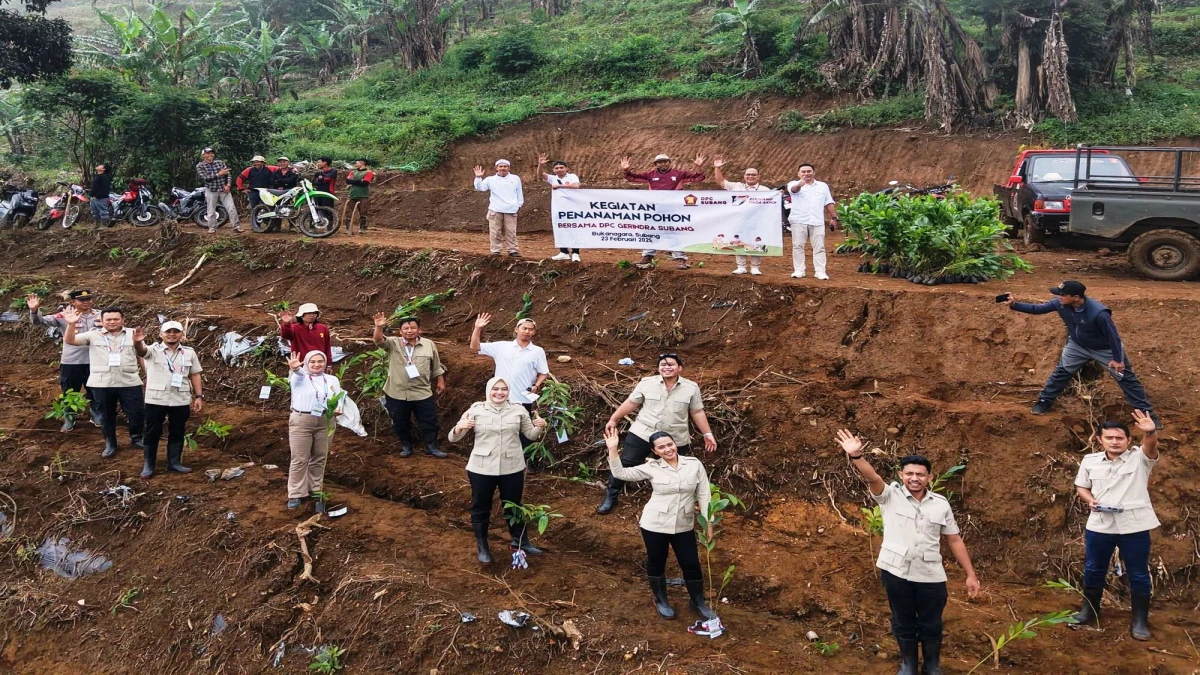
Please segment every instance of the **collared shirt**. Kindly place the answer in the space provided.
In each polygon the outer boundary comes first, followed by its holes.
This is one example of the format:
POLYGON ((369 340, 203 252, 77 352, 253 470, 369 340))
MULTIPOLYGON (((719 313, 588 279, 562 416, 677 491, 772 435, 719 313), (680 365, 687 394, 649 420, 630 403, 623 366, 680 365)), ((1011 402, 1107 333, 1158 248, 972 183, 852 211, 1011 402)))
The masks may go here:
POLYGON ((836 203, 826 183, 814 180, 810 185, 801 181, 792 181, 787 184, 787 190, 791 197, 791 208, 788 220, 790 224, 807 225, 825 225, 825 219, 824 212, 827 205, 836 203), (802 185, 797 192, 792 192, 792 188, 798 184, 802 185))
POLYGON ((748 185, 743 182, 737 182, 725 180, 722 185, 723 189, 730 191, 770 191, 770 188, 760 183, 753 186, 748 185))
MULTIPOLYGON (((60 360, 60 365, 85 365, 89 363, 89 346, 79 346, 68 344, 64 339, 60 360)), ((67 323, 61 312, 48 316, 41 314, 40 308, 31 313, 31 318, 35 325, 42 325, 56 328, 60 334, 65 335, 67 323)), ((100 328, 100 313, 94 309, 81 314, 76 323, 77 334, 82 334, 100 328)))
MULTIPOLYGON (((544 431, 533 425, 528 411, 521 405, 507 401, 498 407, 486 402, 477 402, 465 411, 458 422, 474 419, 475 441, 466 467, 467 471, 482 475, 506 475, 523 471, 526 466, 524 454, 520 439, 521 434, 532 440, 539 439, 544 431)), ((456 435, 457 423, 448 436, 450 442, 457 442, 467 435, 467 431, 456 435)))
POLYGON ((103 330, 96 330, 81 334, 77 334, 77 338, 85 341, 89 349, 90 375, 85 385, 89 388, 130 387, 143 385, 139 374, 138 357, 134 347, 133 329, 126 328, 119 334, 114 336, 103 330), (120 366, 109 367, 109 353, 120 355, 120 366))
POLYGON ((186 346, 181 346, 171 353, 163 342, 148 347, 144 360, 146 369, 146 380, 145 403, 163 406, 186 406, 191 404, 193 392, 190 375, 202 372, 201 364, 194 350, 186 346), (172 377, 176 374, 182 375, 180 386, 172 386, 172 377))
POLYGON ((311 325, 305 324, 301 321, 281 323, 281 337, 288 341, 289 350, 299 359, 303 360, 306 354, 311 351, 320 351, 325 355, 327 365, 332 364, 331 342, 329 328, 325 323, 317 322, 311 325))
POLYGON ((630 182, 645 182, 651 190, 676 190, 683 189, 684 184, 704 181, 706 177, 703 172, 693 172, 680 169, 672 168, 664 172, 655 168, 643 173, 638 173, 627 169, 624 173, 625 179, 630 182))
POLYGON ((947 578, 940 553, 940 540, 943 535, 956 535, 960 532, 947 499, 940 494, 927 490, 924 499, 919 501, 900 483, 894 482, 886 487, 881 495, 870 495, 880 506, 883 518, 883 540, 876 566, 908 581, 926 583, 945 582, 947 578))
POLYGON ((1109 460, 1105 452, 1091 453, 1082 458, 1075 482, 1076 486, 1089 489, 1100 505, 1119 507, 1125 510, 1119 513, 1091 512, 1086 525, 1087 530, 1103 534, 1128 534, 1154 529, 1160 525, 1150 500, 1148 489, 1150 473, 1158 460, 1148 458, 1139 446, 1134 446, 1113 460, 1109 460))
POLYGON ((195 168, 199 177, 203 182, 206 189, 210 191, 223 191, 230 183, 230 174, 218 175, 221 170, 227 168, 226 164, 221 160, 215 160, 211 162, 202 161, 196 164, 195 168))
POLYGON ((666 534, 673 534, 694 530, 697 502, 701 513, 706 515, 711 498, 710 486, 705 469, 701 461, 695 457, 679 455, 677 467, 673 467, 663 459, 657 458, 635 467, 623 467, 619 459, 615 461, 610 458, 609 464, 612 475, 619 480, 627 481, 650 480, 652 484, 652 495, 644 507, 640 521, 640 527, 648 531, 666 534))
POLYGON ((546 174, 546 182, 551 185, 563 185, 572 184, 579 185, 581 182, 578 176, 573 173, 567 173, 561 178, 554 174, 546 174))
POLYGON ((474 182, 474 190, 481 192, 490 192, 489 201, 489 210, 498 213, 516 214, 523 205, 524 201, 521 179, 516 174, 510 173, 506 176, 492 175, 485 178, 475 177, 474 182))
POLYGON ((642 379, 628 398, 641 406, 636 418, 629 431, 647 442, 651 434, 660 431, 667 431, 679 446, 690 445, 689 419, 692 413, 703 409, 703 403, 699 387, 695 382, 682 377, 678 378, 675 386, 668 393, 664 379, 660 374, 642 379))
POLYGON ((539 374, 549 374, 547 358, 544 349, 531 343, 523 348, 516 340, 500 342, 490 342, 481 344, 479 354, 493 358, 495 362, 494 376, 505 379, 509 386, 511 400, 516 403, 529 404, 536 402, 538 396, 527 394, 528 389, 533 386, 539 374))
POLYGON ((339 380, 336 376, 325 374, 312 375, 303 367, 291 372, 290 376, 291 396, 291 408, 293 412, 308 414, 316 410, 325 410, 328 402, 337 392, 342 391, 339 380))
POLYGON ((430 340, 420 337, 414 344, 406 345, 402 337, 390 337, 385 340, 383 347, 390 354, 387 380, 383 390, 388 397, 398 400, 411 401, 425 400, 433 396, 431 381, 445 373, 436 345, 430 340), (410 362, 416 366, 420 375, 416 378, 409 378, 406 368, 410 362))

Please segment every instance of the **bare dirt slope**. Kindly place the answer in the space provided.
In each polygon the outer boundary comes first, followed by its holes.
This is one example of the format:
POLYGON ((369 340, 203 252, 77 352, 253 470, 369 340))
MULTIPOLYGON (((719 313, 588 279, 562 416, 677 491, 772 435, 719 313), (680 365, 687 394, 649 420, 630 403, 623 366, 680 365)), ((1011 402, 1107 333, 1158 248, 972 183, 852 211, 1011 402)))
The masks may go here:
MULTIPOLYGON (((1076 596, 1039 587, 1047 579, 1080 577, 1083 512, 1070 485, 1092 423, 1129 414, 1114 383, 1090 375, 1048 417, 1032 418, 1027 409, 1056 358, 1064 333, 1057 318, 1012 315, 991 301, 1002 289, 1037 298, 1065 275, 1082 278, 1114 312, 1135 364, 1168 426, 1151 493, 1164 526, 1154 534, 1154 642, 1129 640, 1127 593, 1115 582, 1102 631, 1051 630, 1003 651, 1002 673, 1186 673, 1195 671, 1197 526, 1190 513, 1198 485, 1194 438, 1200 425, 1194 406, 1200 363, 1186 331, 1200 313, 1196 284, 1153 284, 1127 278, 1120 259, 1086 253, 1034 252, 1035 273, 1009 283, 928 288, 855 274, 853 259, 834 255, 829 283, 789 281, 770 260, 765 279, 732 278, 716 262, 690 272, 620 270, 613 254, 590 254, 584 265, 486 258, 480 239, 451 233, 387 232, 365 239, 305 243, 286 236, 249 237, 224 245, 191 283, 167 297, 160 290, 189 270, 208 238, 191 234, 173 251, 157 250, 141 231, 117 230, 94 238, 82 231, 0 239, 0 277, 26 283, 43 276, 55 291, 87 284, 130 311, 131 323, 156 326, 156 314, 197 320, 192 342, 204 357, 210 417, 235 427, 227 442, 205 439, 187 459, 196 470, 256 462, 241 479, 206 483, 202 472, 139 480, 140 457, 129 449, 102 463, 98 431, 86 424, 64 436, 43 416, 56 393, 56 346, 28 324, 0 324, 8 355, 0 379, 0 489, 19 506, 15 537, 0 544, 0 671, 17 673, 304 672, 314 646, 332 643, 346 649, 348 673, 895 672, 884 597, 871 567, 878 542, 862 529, 865 490, 830 441, 836 428, 849 425, 869 438, 879 468, 910 450, 929 454, 940 471, 966 460, 965 474, 947 485, 984 585, 983 598, 967 602, 960 573, 952 563, 946 649, 947 672, 964 673, 990 650, 987 640, 1014 622, 1077 604, 1076 596), (280 300, 318 302, 339 343, 355 354, 366 350, 370 312, 452 286, 459 293, 424 324, 449 364, 449 393, 438 402, 445 428, 478 396, 491 367, 465 348, 474 314, 487 310, 500 317, 488 338, 505 339, 524 292, 532 292, 541 345, 573 360, 551 366, 588 412, 574 440, 554 449, 563 465, 529 476, 526 499, 564 513, 539 540, 552 552, 522 572, 474 561, 464 466, 468 446, 452 447, 449 460, 400 459, 382 414, 363 400, 369 437, 337 432, 328 486, 352 512, 308 538, 316 582, 302 580, 295 514, 284 510, 284 474, 262 464, 287 465, 286 400, 258 401, 263 368, 283 372, 274 356, 234 369, 214 358, 217 336, 229 329, 260 336, 274 328, 264 307, 280 300), (721 447, 703 458, 716 482, 747 500, 747 510, 730 518, 712 561, 715 575, 737 565, 720 610, 730 634, 712 641, 688 635, 685 621, 660 622, 648 600, 636 521, 645 493, 626 498, 611 517, 594 516, 599 488, 567 479, 603 463, 595 443, 610 409, 666 349, 686 354, 688 376, 701 383, 721 447), (51 535, 112 558, 113 569, 71 582, 40 569, 27 551, 51 535), (505 629, 494 617, 508 607, 534 613, 541 631, 505 629), (125 506, 97 493, 121 481, 139 493, 125 506), (568 618, 584 634, 577 650, 552 632, 568 618), (809 629, 840 648, 826 658, 802 637, 809 629), (115 607, 125 590, 137 588, 132 609, 115 607), (474 612, 480 621, 461 625, 458 612, 474 612)), ((552 250, 544 237, 523 243, 529 252, 552 250)), ((684 596, 671 592, 678 610, 689 617, 684 596)), ((502 540, 498 516, 493 523, 493 548, 502 540)))

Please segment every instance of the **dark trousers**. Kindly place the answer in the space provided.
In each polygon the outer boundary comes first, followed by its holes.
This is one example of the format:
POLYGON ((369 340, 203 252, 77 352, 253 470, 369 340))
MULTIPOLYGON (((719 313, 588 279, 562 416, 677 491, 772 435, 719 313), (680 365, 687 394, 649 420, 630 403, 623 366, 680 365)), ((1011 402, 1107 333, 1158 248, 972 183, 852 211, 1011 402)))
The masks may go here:
POLYGON ((190 416, 190 406, 167 406, 152 404, 145 404, 145 433, 144 440, 148 457, 156 457, 158 445, 165 420, 168 429, 167 442, 168 451, 174 446, 183 447, 186 423, 190 416))
MULTIPOLYGON (((626 433, 620 456, 622 467, 628 467, 641 466, 653 452, 649 442, 632 433, 626 433)), ((608 487, 615 492, 619 492, 623 487, 625 482, 610 475, 608 487)), ((690 455, 690 445, 677 446, 677 452, 682 455, 690 455)))
POLYGON ((894 637, 898 640, 941 641, 943 634, 942 614, 947 601, 947 586, 945 582, 924 583, 905 580, 884 570, 880 570, 882 582, 886 592, 891 610, 891 627, 894 637))
MULTIPOLYGON (((498 487, 501 501, 508 501, 517 504, 522 504, 524 481, 524 471, 497 476, 480 474, 467 471, 472 492, 471 513, 471 523, 489 524, 493 505, 493 498, 498 487)), ((509 521, 509 530, 514 538, 519 538, 524 526, 520 521, 515 524, 509 521)), ((506 508, 506 519, 510 514, 506 508)))
POLYGON ((317 206, 334 207, 335 203, 334 198, 330 197, 315 197, 314 200, 317 206))
POLYGON ((672 534, 661 533, 640 529, 647 551, 647 576, 664 577, 669 548, 673 548, 684 579, 690 581, 703 579, 698 553, 697 538, 694 530, 672 534))
POLYGON ((388 412, 395 433, 404 447, 412 447, 411 424, 411 418, 414 414, 424 442, 427 448, 436 448, 439 429, 435 401, 434 397, 416 401, 398 400, 385 395, 385 406, 388 412))
POLYGON ((1119 548, 1130 586, 1131 595, 1151 595, 1151 585, 1148 562, 1150 549, 1150 530, 1125 534, 1104 534, 1085 529, 1085 562, 1083 582, 1085 587, 1104 587, 1110 561, 1115 548, 1119 548))
POLYGON ((95 396, 90 388, 85 390, 86 382, 90 374, 90 366, 87 364, 60 364, 60 375, 59 377, 60 387, 63 393, 72 390, 79 392, 83 392, 86 398, 90 401, 95 401, 95 396))
POLYGON ((1094 361, 1101 365, 1116 381, 1120 387, 1128 404, 1135 409, 1147 412, 1154 412, 1142 384, 1133 370, 1126 354, 1123 372, 1119 373, 1107 367, 1113 356, 1111 350, 1093 350, 1085 348, 1069 339, 1062 352, 1059 363, 1049 377, 1039 397, 1041 400, 1054 401, 1066 388, 1075 374, 1079 372, 1089 361, 1094 361))
POLYGON ((579 254, 581 249, 577 248, 571 249, 567 248, 559 248, 560 252, 566 254, 574 253, 575 254, 579 254))
POLYGON ((97 387, 92 390, 101 409, 103 417, 102 424, 102 430, 104 438, 115 442, 116 436, 116 417, 118 401, 127 418, 130 436, 134 439, 141 438, 143 434, 144 424, 144 405, 143 390, 139 385, 130 387, 97 387))

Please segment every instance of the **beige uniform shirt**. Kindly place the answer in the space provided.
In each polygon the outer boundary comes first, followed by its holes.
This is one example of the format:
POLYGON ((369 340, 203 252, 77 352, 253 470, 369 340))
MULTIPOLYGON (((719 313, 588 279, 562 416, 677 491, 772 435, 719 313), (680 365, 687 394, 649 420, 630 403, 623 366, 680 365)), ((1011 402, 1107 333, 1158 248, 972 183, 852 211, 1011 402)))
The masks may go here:
POLYGON ((173 355, 167 352, 166 344, 159 343, 149 347, 144 358, 146 370, 146 380, 145 403, 163 406, 187 406, 191 404, 193 395, 190 374, 203 372, 197 355, 191 347, 181 346, 173 355), (172 386, 173 375, 181 375, 179 386, 172 386))
POLYGON ((651 480, 653 493, 642 512, 640 527, 648 531, 666 534, 685 532, 694 529, 696 521, 696 507, 698 502, 701 513, 707 514, 711 493, 706 471, 701 461, 694 457, 679 455, 677 468, 660 458, 653 459, 640 466, 626 468, 618 461, 609 460, 610 469, 613 476, 624 481, 651 480))
POLYGON ((89 388, 130 387, 143 385, 139 374, 138 357, 134 348, 133 329, 125 328, 122 334, 114 337, 102 329, 81 334, 77 334, 77 338, 85 341, 89 348, 90 373, 86 385, 89 388), (117 354, 120 358, 120 365, 109 366, 110 354, 117 354))
POLYGON ((901 483, 893 482, 879 495, 872 494, 872 498, 880 505, 884 523, 883 540, 876 566, 908 581, 927 583, 945 582, 947 578, 940 553, 940 540, 943 535, 957 535, 960 531, 953 516, 950 504, 942 495, 927 490, 924 500, 918 501, 901 483))
POLYGON ((663 377, 656 375, 641 380, 628 398, 641 406, 634 423, 630 426, 630 431, 646 442, 652 434, 658 431, 669 432, 678 446, 690 445, 689 421, 691 413, 703 409, 703 403, 698 385, 694 382, 680 376, 675 386, 668 393, 663 377))
POLYGON ((1088 454, 1081 461, 1075 482, 1076 486, 1089 489, 1100 505, 1124 508, 1122 513, 1091 512, 1086 525, 1087 530, 1103 534, 1128 534, 1154 529, 1160 525, 1151 503, 1148 491, 1148 482, 1151 471, 1158 460, 1146 457, 1140 446, 1134 446, 1114 460, 1108 460, 1105 452, 1088 454))
POLYGON ((445 373, 436 345, 428 339, 421 338, 413 345, 406 347, 401 337, 390 337, 385 339, 384 348, 389 355, 388 377, 383 390, 386 395, 393 399, 407 401, 420 401, 433 397, 432 381, 445 373), (408 376, 407 367, 411 361, 420 375, 414 378, 408 376), (411 358, 407 351, 412 348, 411 358))
MULTIPOLYGON (((474 420, 475 441, 466 469, 476 474, 497 476, 520 472, 526 468, 525 458, 519 435, 524 434, 526 438, 535 440, 541 436, 543 430, 533 425, 529 413, 522 405, 506 402, 498 408, 486 402, 476 402, 460 417, 460 422, 470 419, 474 420)), ((449 435, 449 440, 456 443, 468 433, 456 434, 457 423, 449 435)))

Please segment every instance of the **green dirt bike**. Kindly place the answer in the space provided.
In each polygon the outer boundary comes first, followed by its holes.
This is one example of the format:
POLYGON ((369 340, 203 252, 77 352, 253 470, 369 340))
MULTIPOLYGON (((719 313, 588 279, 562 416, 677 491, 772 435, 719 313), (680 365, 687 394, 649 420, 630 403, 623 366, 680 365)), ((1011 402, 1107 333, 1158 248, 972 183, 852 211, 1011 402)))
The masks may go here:
POLYGON ((334 208, 317 204, 315 198, 328 198, 335 202, 339 199, 330 193, 316 190, 309 180, 303 179, 300 185, 288 190, 273 190, 265 188, 256 188, 261 202, 250 211, 251 226, 254 232, 260 233, 268 231, 275 219, 288 221, 289 225, 295 224, 306 237, 321 238, 334 234, 340 225, 334 208))

